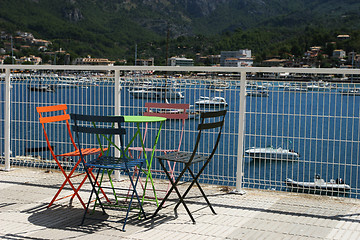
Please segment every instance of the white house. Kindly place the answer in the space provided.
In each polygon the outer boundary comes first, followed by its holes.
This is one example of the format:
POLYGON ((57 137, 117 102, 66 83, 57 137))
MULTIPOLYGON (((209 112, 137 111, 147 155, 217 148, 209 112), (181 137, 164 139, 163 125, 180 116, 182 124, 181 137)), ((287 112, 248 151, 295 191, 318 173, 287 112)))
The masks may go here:
POLYGON ((168 59, 168 65, 171 66, 194 66, 194 60, 192 59, 190 59, 182 57, 182 58, 177 57, 173 57, 168 59))
POLYGON ((231 67, 237 67, 252 66, 253 64, 253 59, 251 54, 251 50, 245 49, 237 51, 221 51, 220 64, 220 66, 231 67))

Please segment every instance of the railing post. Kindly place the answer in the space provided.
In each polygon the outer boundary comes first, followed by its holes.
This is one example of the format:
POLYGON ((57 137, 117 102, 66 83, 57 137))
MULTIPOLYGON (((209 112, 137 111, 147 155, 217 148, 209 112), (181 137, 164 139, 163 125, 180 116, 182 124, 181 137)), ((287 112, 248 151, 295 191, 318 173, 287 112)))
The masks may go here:
POLYGON ((11 143, 10 134, 10 119, 11 121, 10 112, 10 108, 11 104, 10 103, 10 93, 11 89, 10 80, 10 69, 8 68, 6 69, 5 82, 5 118, 4 127, 5 153, 5 166, 4 170, 6 171, 10 171, 10 158, 11 150, 10 141, 11 143))
MULTIPOLYGON (((114 102, 115 110, 114 112, 116 116, 122 115, 121 114, 120 108, 121 106, 121 100, 120 96, 121 92, 120 77, 120 70, 115 70, 115 74, 114 75, 115 79, 114 84, 114 96, 115 104, 114 102)), ((114 174, 114 178, 112 179, 119 181, 120 179, 120 171, 115 171, 114 174)), ((118 138, 115 139, 115 143, 118 147, 120 144, 120 142, 118 138)), ((120 151, 116 150, 115 155, 116 157, 120 157, 120 151)))
POLYGON ((243 168, 243 160, 244 138, 245 117, 246 107, 246 73, 244 70, 242 73, 241 71, 240 88, 240 94, 239 115, 239 120, 238 124, 239 128, 238 135, 237 161, 236 183, 236 187, 235 191, 232 192, 234 193, 241 194, 245 194, 245 192, 242 188, 243 168))

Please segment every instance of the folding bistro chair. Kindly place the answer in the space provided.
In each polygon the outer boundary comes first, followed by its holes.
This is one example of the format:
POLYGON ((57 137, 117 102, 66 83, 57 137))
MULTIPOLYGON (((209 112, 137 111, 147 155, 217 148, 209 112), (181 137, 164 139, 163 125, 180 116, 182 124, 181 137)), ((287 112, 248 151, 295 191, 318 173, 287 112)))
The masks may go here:
MULTIPOLYGON (((74 122, 73 131, 75 132, 83 165, 92 186, 92 190, 84 214, 81 225, 83 224, 93 195, 95 193, 96 200, 95 205, 98 202, 102 209, 103 213, 105 213, 104 204, 103 204, 99 195, 99 189, 110 188, 115 195, 117 193, 114 191, 122 188, 115 189, 113 185, 109 187, 102 186, 103 182, 101 180, 99 185, 96 184, 100 175, 102 176, 105 171, 110 175, 115 170, 121 171, 127 174, 130 180, 132 188, 132 194, 127 206, 127 210, 122 230, 125 231, 126 224, 134 196, 135 195, 142 214, 146 218, 143 208, 136 190, 139 177, 139 175, 134 182, 131 176, 130 170, 134 169, 136 165, 140 170, 146 163, 146 159, 132 159, 127 157, 125 153, 123 138, 126 132, 122 125, 124 121, 124 117, 120 116, 92 116, 88 115, 70 114, 74 122), (100 146, 108 145, 108 149, 100 156, 96 158, 87 159, 87 161, 83 158, 86 156, 82 154, 80 135, 84 135, 86 134, 91 134, 96 135, 96 138, 100 146), (91 169, 97 169, 97 175, 94 181, 90 176, 91 169), (117 136, 119 139, 120 146, 113 142, 117 136), (120 151, 120 157, 115 156, 116 150, 120 151)), ((127 192, 128 188, 122 189, 127 192)))
MULTIPOLYGON (((214 155, 219 143, 224 122, 225 117, 227 110, 220 110, 222 111, 210 112, 202 112, 200 118, 200 123, 198 126, 198 132, 195 145, 192 152, 183 152, 179 151, 160 156, 157 157, 161 166, 165 172, 172 185, 172 186, 153 215, 153 218, 163 206, 165 201, 166 201, 173 190, 178 194, 179 200, 174 209, 177 210, 178 206, 182 203, 188 214, 193 222, 195 224, 195 220, 192 215, 185 202, 185 198, 195 183, 213 213, 216 214, 214 210, 200 185, 198 179, 204 170, 211 160, 214 155), (210 155, 197 154, 198 149, 200 141, 204 132, 211 129, 218 129, 216 141, 210 154, 210 155), (170 174, 167 170, 164 161, 167 161, 181 163, 184 167, 177 177, 175 181, 172 178, 170 174), (179 183, 181 179, 186 172, 189 172, 192 178, 192 180, 185 192, 181 195, 178 188, 179 183), (192 169, 192 164, 203 162, 205 162, 201 168, 195 175, 192 169)), ((215 130, 212 130, 211 134, 215 130)))
MULTIPOLYGON (((139 151, 139 157, 144 150, 147 152, 152 152, 150 159, 150 163, 153 158, 155 153, 158 152, 165 154, 172 152, 176 152, 180 150, 184 133, 185 124, 185 120, 189 117, 187 110, 189 109, 189 104, 180 104, 158 103, 154 103, 149 102, 145 103, 146 111, 142 114, 145 116, 149 116, 164 117, 171 121, 172 120, 182 120, 179 126, 181 125, 180 135, 178 139, 171 139, 171 141, 175 140, 174 144, 171 144, 171 147, 166 149, 165 148, 129 147, 130 155, 132 150, 139 151)), ((169 169, 168 171, 172 177, 175 167, 176 162, 171 163, 167 161, 169 169)), ((146 123, 143 139, 145 141, 148 134, 148 124, 146 123)), ((167 193, 170 188, 171 184, 170 181, 166 190, 161 190, 157 189, 157 191, 164 191, 167 193)), ((143 189, 146 190, 146 182, 144 187, 140 179, 140 183, 143 189)), ((154 169, 150 172, 164 172, 161 170, 154 170, 154 169)))
MULTIPOLYGON (((50 151, 53 158, 56 162, 59 168, 63 174, 65 178, 65 180, 51 201, 48 206, 49 207, 56 201, 69 197, 71 197, 70 203, 76 195, 77 197, 84 208, 86 208, 85 204, 78 193, 78 192, 88 177, 85 173, 86 172, 74 174, 80 163, 80 151, 76 145, 72 135, 69 122, 70 116, 66 114, 67 106, 68 105, 62 104, 61 105, 45 106, 36 108, 39 115, 39 120, 42 125, 43 130, 47 145, 50 151), (50 130, 48 124, 63 124, 65 121, 67 130, 67 131, 73 147, 74 147, 74 151, 60 154, 55 154, 53 147, 50 143, 50 137, 46 129, 50 130), (75 163, 70 172, 68 173, 64 170, 65 166, 63 166, 67 159, 72 157, 79 157, 79 158, 75 163), (75 193, 64 197, 58 198, 60 193, 63 189, 67 182, 75 193), (77 177, 83 175, 85 176, 77 188, 76 189, 71 180, 71 179, 77 177)), ((101 155, 101 148, 85 148, 81 150, 83 155, 101 155)), ((90 170, 90 174, 95 180, 95 177, 90 170)))

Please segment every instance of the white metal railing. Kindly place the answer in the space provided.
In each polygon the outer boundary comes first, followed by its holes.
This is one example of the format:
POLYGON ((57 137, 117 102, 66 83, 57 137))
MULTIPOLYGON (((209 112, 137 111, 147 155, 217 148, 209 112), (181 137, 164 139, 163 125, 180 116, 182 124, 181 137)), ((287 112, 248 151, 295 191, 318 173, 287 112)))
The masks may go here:
MULTIPOLYGON (((69 111, 92 114, 108 114, 125 115, 142 114, 145 101, 164 101, 147 96, 136 97, 130 90, 134 90, 134 84, 176 84, 175 88, 183 93, 184 98, 168 100, 194 105, 200 96, 223 97, 229 103, 225 130, 217 154, 202 177, 202 181, 223 185, 236 186, 236 192, 242 192, 242 187, 249 187, 281 190, 286 188, 285 180, 289 178, 302 182, 313 182, 314 175, 318 173, 327 181, 333 178, 343 178, 351 187, 351 192, 342 195, 359 198, 359 191, 358 177, 360 173, 359 112, 360 96, 346 91, 360 87, 350 79, 360 75, 360 69, 323 69, 196 67, 125 66, 45 66, 4 65, 0 67, 5 70, 0 82, 1 93, 5 93, 0 99, 1 121, 0 150, 4 169, 9 170, 12 165, 55 167, 48 152, 32 153, 31 149, 42 148, 45 144, 35 107, 54 104, 66 103, 69 107, 69 111), (262 152, 277 151, 282 154, 281 149, 292 149, 301 156, 294 160, 287 159, 275 160, 268 154, 261 158, 249 157, 249 148, 262 148, 262 152), (56 90, 52 89, 42 92, 30 91, 31 87, 56 86, 56 90), (317 82, 310 83, 308 76, 312 77, 317 82), (306 74, 307 77, 292 77, 292 73, 298 76, 306 74), (208 87, 215 83, 220 84, 214 88, 208 87), (324 87, 315 92, 315 86, 324 87), (259 89, 265 89, 264 94, 259 93, 259 89), (256 88, 252 93, 249 88, 256 88), (266 148, 270 144, 274 148, 266 148), (176 78, 180 74, 184 77, 176 78), (347 76, 347 80, 340 79, 347 76)), ((159 146, 164 147, 174 144, 178 131, 176 122, 167 121, 161 134, 159 146)), ((191 149, 197 120, 189 119, 186 125, 183 150, 191 149)), ((52 129, 58 150, 64 151, 70 147, 60 126, 56 126, 52 129)), ((129 126, 130 133, 135 130, 135 126, 129 126)), ((206 153, 206 142, 201 149, 206 153)), ((155 133, 157 125, 150 127, 155 133)), ((193 110, 208 110, 199 108, 193 110)))

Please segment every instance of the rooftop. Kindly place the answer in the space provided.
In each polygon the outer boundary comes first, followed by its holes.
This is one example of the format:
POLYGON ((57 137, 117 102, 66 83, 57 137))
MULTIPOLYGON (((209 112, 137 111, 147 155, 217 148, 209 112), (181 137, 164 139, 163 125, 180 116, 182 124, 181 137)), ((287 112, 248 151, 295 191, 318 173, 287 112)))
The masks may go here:
MULTIPOLYGON (((199 193, 193 190, 193 195, 187 200, 197 222, 193 224, 184 209, 180 206, 177 217, 172 210, 177 196, 173 195, 156 217, 140 220, 132 216, 128 222, 125 232, 121 232, 121 220, 124 213, 120 211, 107 211, 109 216, 95 213, 96 219, 87 219, 84 225, 80 226, 83 210, 76 198, 70 207, 68 198, 57 202, 50 208, 46 207, 63 180, 63 176, 60 172, 31 168, 14 168, 10 172, 0 171, 0 187, 1 191, 0 206, 0 238, 13 239, 110 239, 175 239, 360 239, 360 207, 359 200, 344 198, 284 192, 246 189, 246 194, 242 195, 228 193, 229 188, 207 184, 204 188, 218 215, 213 215, 202 199, 196 197, 199 193)), ((150 217, 157 206, 153 203, 145 203, 145 210, 150 217)), ((89 193, 89 183, 80 193, 86 199, 89 193)), ((128 184, 125 180, 117 184, 128 184)))

